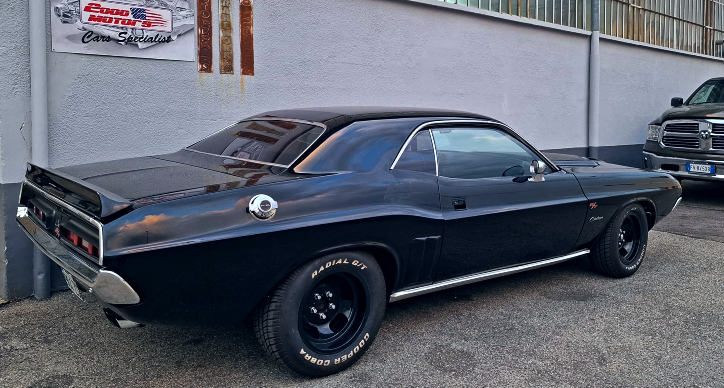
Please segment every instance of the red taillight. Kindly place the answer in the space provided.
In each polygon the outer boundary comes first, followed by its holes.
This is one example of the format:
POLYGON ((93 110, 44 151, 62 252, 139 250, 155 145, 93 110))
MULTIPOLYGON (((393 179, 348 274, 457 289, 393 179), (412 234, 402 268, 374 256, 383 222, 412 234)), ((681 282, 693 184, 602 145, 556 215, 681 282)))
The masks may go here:
POLYGON ((92 255, 98 257, 98 248, 93 245, 76 234, 70 231, 66 231, 65 236, 71 243, 92 255))
POLYGON ((81 237, 74 233, 70 231, 66 231, 66 238, 71 241, 74 245, 79 246, 80 246, 83 241, 81 237))
POLYGON ((33 207, 33 212, 41 221, 45 221, 45 213, 43 212, 38 208, 34 206, 33 207))

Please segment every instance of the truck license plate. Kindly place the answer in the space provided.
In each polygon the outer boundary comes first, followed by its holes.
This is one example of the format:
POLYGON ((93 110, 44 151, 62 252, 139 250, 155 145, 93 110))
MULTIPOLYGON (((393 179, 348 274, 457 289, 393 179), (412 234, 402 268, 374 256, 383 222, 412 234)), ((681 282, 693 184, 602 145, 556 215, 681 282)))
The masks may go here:
POLYGON ((687 171, 694 173, 699 173, 714 174, 715 170, 715 166, 706 164, 702 164, 688 163, 687 166, 687 171))

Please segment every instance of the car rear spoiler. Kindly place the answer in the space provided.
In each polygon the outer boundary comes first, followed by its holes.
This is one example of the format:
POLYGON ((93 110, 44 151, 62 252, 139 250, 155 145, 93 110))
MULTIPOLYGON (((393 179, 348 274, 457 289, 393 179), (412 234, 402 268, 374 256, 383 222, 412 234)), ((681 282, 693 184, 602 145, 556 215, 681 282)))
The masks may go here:
POLYGON ((81 179, 53 169, 40 167, 34 164, 28 163, 26 178, 30 185, 45 192, 75 208, 79 209, 85 213, 102 221, 115 214, 130 210, 132 203, 128 200, 89 183, 81 179))

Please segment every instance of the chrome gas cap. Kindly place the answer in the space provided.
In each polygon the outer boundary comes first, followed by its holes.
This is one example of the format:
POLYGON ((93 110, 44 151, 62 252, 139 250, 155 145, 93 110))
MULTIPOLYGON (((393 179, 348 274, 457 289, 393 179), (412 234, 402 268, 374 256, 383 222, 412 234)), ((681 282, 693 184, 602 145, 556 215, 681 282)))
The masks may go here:
POLYGON ((256 219, 261 221, 265 221, 271 219, 275 214, 278 207, 277 203, 274 199, 267 195, 261 194, 255 196, 250 200, 249 207, 249 211, 252 216, 256 219))

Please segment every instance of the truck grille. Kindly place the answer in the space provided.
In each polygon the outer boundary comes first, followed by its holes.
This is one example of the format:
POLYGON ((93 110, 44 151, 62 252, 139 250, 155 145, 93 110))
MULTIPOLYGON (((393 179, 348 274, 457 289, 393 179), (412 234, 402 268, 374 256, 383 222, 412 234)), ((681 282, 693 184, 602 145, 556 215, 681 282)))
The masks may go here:
POLYGON ((712 137, 712 149, 723 150, 724 150, 724 137, 712 137))
POLYGON ((715 134, 720 134, 724 135, 724 124, 713 124, 712 127, 712 133, 715 134))
POLYGON ((670 147, 682 148, 693 149, 699 149, 699 138, 690 136, 681 136, 665 134, 662 141, 665 146, 670 147))
POLYGON ((678 122, 676 123, 670 123, 665 126, 665 131, 668 132, 684 133, 691 134, 699 134, 699 122, 678 122))

